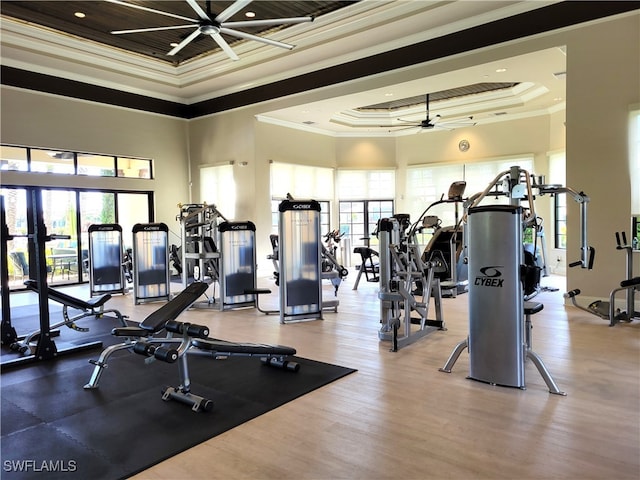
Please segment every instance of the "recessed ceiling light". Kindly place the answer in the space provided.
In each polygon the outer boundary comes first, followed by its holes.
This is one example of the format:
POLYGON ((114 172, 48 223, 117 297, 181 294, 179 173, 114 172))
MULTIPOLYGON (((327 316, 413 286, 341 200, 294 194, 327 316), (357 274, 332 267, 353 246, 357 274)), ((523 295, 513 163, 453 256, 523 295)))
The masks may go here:
POLYGON ((245 16, 249 18, 254 18, 256 14, 252 11, 249 11, 245 13, 245 16))
POLYGON ((75 17, 80 18, 84 18, 87 16, 82 12, 75 12, 74 15, 75 17))
POLYGON ((178 45, 178 43, 174 42, 170 43, 170 46, 173 47, 177 47, 178 45))
POLYGON ((507 69, 505 68, 498 68, 497 70, 496 68, 496 73, 502 73, 507 71, 507 69))
POLYGON ((391 97, 395 94, 391 93, 385 93, 384 96, 387 97, 391 97))

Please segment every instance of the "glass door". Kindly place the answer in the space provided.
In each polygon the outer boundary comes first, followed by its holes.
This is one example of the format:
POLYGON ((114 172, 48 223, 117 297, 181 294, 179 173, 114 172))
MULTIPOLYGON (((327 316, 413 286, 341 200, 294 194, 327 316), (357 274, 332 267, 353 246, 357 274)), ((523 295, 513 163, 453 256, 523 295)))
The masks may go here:
POLYGON ((27 210, 27 193, 25 189, 15 188, 1 188, 0 193, 4 198, 5 202, 6 218, 9 235, 15 237, 7 242, 7 255, 9 279, 9 289, 24 288, 23 282, 29 278, 29 259, 28 240, 26 236, 28 233, 27 210))
POLYGON ((111 224, 116 223, 115 200, 115 193, 111 192, 91 191, 81 191, 79 194, 80 216, 80 241, 81 264, 80 272, 81 277, 80 281, 85 281, 89 279, 88 263, 89 255, 89 239, 88 230, 90 225, 97 224, 111 224))
MULTIPOLYGON (((114 223, 120 224, 123 230, 124 248, 131 247, 133 225, 137 223, 148 223, 153 221, 152 192, 123 192, 49 188, 41 189, 43 217, 47 235, 56 235, 66 238, 56 238, 45 244, 47 282, 51 285, 63 285, 88 281, 88 250, 89 246, 88 229, 91 224, 114 223)), ((8 242, 7 253, 10 289, 24 289, 24 281, 30 278, 35 278, 35 267, 30 260, 30 246, 27 236, 29 232, 29 221, 28 212, 33 212, 29 187, 1 187, 0 192, 4 197, 7 222, 10 235, 16 237, 8 242)))
POLYGON ((77 283, 79 279, 79 262, 78 245, 78 222, 77 193, 72 190, 54 190, 42 189, 42 196, 43 218, 47 231, 47 235, 57 235, 69 238, 54 239, 46 243, 45 249, 49 276, 48 283, 52 285, 71 283, 77 283))
POLYGON ((132 230, 134 225, 138 223, 144 224, 150 222, 151 214, 151 198, 149 194, 145 193, 117 193, 117 212, 118 224, 122 227, 123 237, 123 243, 125 250, 133 247, 133 237, 132 230))

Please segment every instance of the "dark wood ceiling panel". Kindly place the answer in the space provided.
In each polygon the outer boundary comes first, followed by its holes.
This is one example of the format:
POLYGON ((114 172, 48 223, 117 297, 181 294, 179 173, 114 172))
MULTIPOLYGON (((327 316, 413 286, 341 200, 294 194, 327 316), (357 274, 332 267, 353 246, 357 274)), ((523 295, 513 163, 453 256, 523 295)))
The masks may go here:
MULTIPOLYGON (((114 47, 175 64, 206 54, 217 52, 221 50, 210 36, 200 35, 173 57, 165 55, 172 49, 171 43, 178 43, 195 30, 197 22, 192 23, 195 27, 175 30, 114 35, 110 31, 181 25, 190 25, 187 21, 104 1, 21 1, 3 0, 0 4, 0 13, 4 16, 13 18, 114 47), (85 18, 77 18, 75 12, 85 13, 85 18)), ((250 10, 255 13, 255 19, 266 19, 305 16, 317 17, 350 5, 358 1, 254 1, 227 21, 247 20, 245 13, 250 10)), ((128 0, 129 3, 198 20, 198 16, 186 1, 150 1, 128 0)), ((199 5, 214 18, 234 2, 228 1, 198 1, 199 5)), ((268 35, 289 25, 265 27, 244 27, 239 30, 256 35, 268 35)), ((248 41, 223 35, 230 45, 248 41)))
POLYGON ((514 82, 485 82, 433 92, 427 92, 422 95, 416 96, 360 107, 355 110, 361 111, 393 111, 419 105, 424 105, 426 101, 426 95, 429 94, 430 102, 434 102, 483 93, 496 91, 511 88, 519 84, 514 82))

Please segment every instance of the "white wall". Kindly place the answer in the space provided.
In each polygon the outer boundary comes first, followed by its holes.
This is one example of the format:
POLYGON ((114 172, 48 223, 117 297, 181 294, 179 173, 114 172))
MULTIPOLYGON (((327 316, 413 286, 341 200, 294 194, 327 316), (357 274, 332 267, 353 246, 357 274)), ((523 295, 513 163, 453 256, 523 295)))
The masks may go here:
POLYGON ((2 184, 54 186, 74 186, 86 188, 118 188, 130 190, 150 190, 155 192, 156 221, 165 223, 175 232, 175 217, 178 212, 176 204, 188 198, 187 121, 120 108, 112 107, 45 94, 3 87, 0 115, 2 122, 2 143, 93 153, 149 158, 153 160, 154 180, 102 178, 46 174, 39 175, 14 172, 2 172, 2 184))

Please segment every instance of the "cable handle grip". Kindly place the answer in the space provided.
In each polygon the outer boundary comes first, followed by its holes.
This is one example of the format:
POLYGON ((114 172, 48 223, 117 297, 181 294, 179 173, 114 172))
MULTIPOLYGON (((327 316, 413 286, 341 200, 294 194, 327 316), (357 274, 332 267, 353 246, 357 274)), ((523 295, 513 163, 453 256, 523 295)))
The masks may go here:
POLYGON ((580 294, 581 292, 581 290, 579 289, 575 289, 565 293, 563 296, 566 298, 572 298, 580 294))
POLYGON ((622 231, 622 232, 615 232, 617 245, 616 249, 618 250, 622 250, 626 248, 629 248, 629 244, 627 243, 626 232, 622 231), (621 243, 621 239, 622 237, 622 241, 621 243))
POLYGON ((591 270, 593 267, 595 259, 595 248, 591 246, 588 246, 586 252, 584 249, 582 252, 582 259, 578 261, 572 262, 567 265, 571 268, 579 266, 591 270))
POLYGON ((640 285, 640 276, 629 279, 625 280, 624 280, 620 282, 620 287, 623 288, 640 285))

